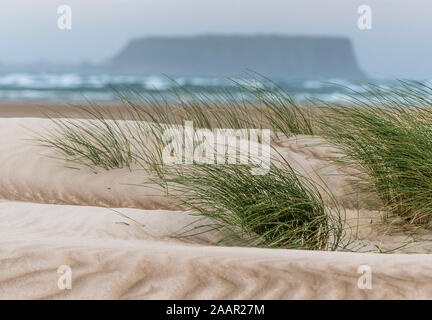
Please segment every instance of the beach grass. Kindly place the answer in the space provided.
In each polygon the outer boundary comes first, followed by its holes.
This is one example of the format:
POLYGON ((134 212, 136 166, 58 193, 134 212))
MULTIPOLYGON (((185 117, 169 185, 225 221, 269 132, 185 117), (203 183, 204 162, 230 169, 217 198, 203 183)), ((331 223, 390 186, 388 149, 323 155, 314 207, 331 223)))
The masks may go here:
POLYGON ((274 134, 276 139, 281 135, 288 137, 301 134, 308 135, 314 135, 314 122, 313 111, 310 106, 303 106, 297 103, 288 90, 279 86, 274 82, 269 79, 256 74, 250 74, 248 78, 241 80, 243 81, 232 80, 235 84, 245 91, 252 98, 254 102, 253 106, 257 113, 261 115, 260 119, 265 119, 266 124, 270 126, 274 134))
MULTIPOLYGON (((68 119, 52 115, 53 129, 38 138, 39 143, 55 150, 69 162, 87 166, 96 172, 98 168, 107 170, 134 166, 148 171, 152 176, 148 182, 157 183, 188 212, 213 220, 210 229, 218 229, 225 236, 218 243, 228 243, 233 240, 244 245, 260 247, 333 250, 339 247, 343 232, 343 222, 339 211, 335 209, 330 210, 325 205, 318 186, 311 180, 295 171, 287 162, 282 161, 277 166, 272 164, 268 173, 263 175, 253 175, 251 165, 228 164, 222 165, 206 165, 195 163, 189 166, 164 166, 162 151, 164 144, 162 137, 166 128, 181 124, 185 121, 192 121, 197 128, 263 128, 269 125, 269 119, 260 109, 268 106, 252 107, 249 100, 235 98, 227 93, 220 94, 219 99, 208 100, 205 96, 191 95, 179 88, 174 93, 178 100, 170 113, 166 109, 172 107, 171 103, 159 97, 140 95, 134 92, 119 96, 125 107, 125 121, 116 120, 114 115, 105 115, 103 109, 97 105, 77 106, 87 120, 68 119)), ((269 127, 281 125, 275 122, 269 127)), ((295 133, 286 131, 287 136, 295 133)))
POLYGON ((134 161, 154 167, 155 159, 149 159, 157 146, 162 143, 161 138, 165 125, 181 125, 190 120, 196 128, 270 129, 273 135, 272 139, 278 139, 282 136, 288 137, 299 134, 313 134, 313 117, 309 108, 298 105, 286 90, 279 88, 274 84, 261 82, 265 79, 255 78, 255 80, 232 81, 238 85, 240 91, 233 93, 227 90, 220 90, 211 94, 205 93, 194 93, 179 85, 174 84, 170 90, 170 101, 165 95, 148 93, 144 94, 130 89, 123 91, 116 90, 115 94, 124 106, 124 111, 113 114, 103 107, 91 102, 86 105, 70 105, 81 113, 84 120, 67 119, 53 109, 45 115, 52 120, 53 125, 48 133, 37 134, 37 141, 44 146, 56 150, 59 155, 71 163, 88 166, 95 171, 99 168, 107 170, 125 167, 129 168, 134 161), (127 123, 117 119, 129 119, 127 123), (153 139, 150 144, 148 140, 150 135, 153 139), (148 123, 154 124, 149 129, 148 123))
POLYGON ((49 131, 41 133, 34 133, 34 136, 40 145, 55 150, 58 155, 72 165, 84 165, 96 172, 100 168, 107 170, 126 167, 130 167, 133 157, 131 150, 131 134, 127 127, 121 124, 112 114, 95 104, 91 104, 84 106, 78 105, 70 106, 77 109, 84 115, 86 119, 69 119, 58 114, 55 110, 51 110, 47 113, 47 117, 51 119, 52 125, 49 131))
POLYGON ((343 165, 358 168, 355 180, 366 194, 377 194, 382 204, 377 209, 402 218, 405 222, 429 226, 431 221, 432 195, 432 89, 424 84, 411 81, 400 81, 396 86, 365 85, 362 91, 355 92, 343 103, 315 100, 315 105, 301 106, 285 91, 266 82, 261 84, 255 80, 236 82, 242 95, 227 92, 213 93, 211 97, 190 92, 180 86, 173 88, 171 99, 132 91, 127 95, 119 94, 128 121, 117 121, 115 116, 109 117, 96 106, 79 106, 89 120, 70 120, 53 116, 54 129, 38 139, 42 145, 55 149, 63 159, 94 168, 111 169, 138 166, 152 174, 152 179, 187 210, 214 221, 213 227, 228 233, 227 238, 241 239, 247 245, 269 247, 313 249, 335 249, 340 245, 343 231, 343 220, 340 213, 330 212, 322 200, 323 187, 297 172, 286 162, 273 163, 269 172, 263 176, 250 174, 250 167, 242 165, 216 165, 164 166, 162 157, 163 135, 168 126, 182 125, 186 121, 192 121, 196 128, 272 129, 272 141, 301 134, 323 136, 330 145, 336 146, 342 156, 336 159, 343 165))
POLYGON ((382 204, 382 209, 390 214, 399 216, 411 223, 430 225, 432 215, 432 88, 424 84, 413 81, 400 81, 397 86, 391 87, 375 85, 366 85, 362 91, 350 96, 346 102, 341 104, 319 101, 323 115, 319 119, 321 135, 338 148, 343 156, 340 160, 346 165, 360 168, 360 184, 365 191, 373 192, 380 197, 382 204))
POLYGON ((168 186, 169 192, 179 205, 195 215, 211 219, 212 224, 188 229, 187 234, 215 229, 225 236, 217 243, 222 244, 233 243, 256 247, 320 250, 335 250, 341 247, 344 233, 343 217, 338 208, 331 210, 326 206, 316 183, 295 171, 288 163, 284 162, 278 165, 272 165, 268 173, 264 175, 252 175, 250 166, 244 165, 216 165, 200 164, 171 168, 166 171, 163 179, 158 181, 168 186))

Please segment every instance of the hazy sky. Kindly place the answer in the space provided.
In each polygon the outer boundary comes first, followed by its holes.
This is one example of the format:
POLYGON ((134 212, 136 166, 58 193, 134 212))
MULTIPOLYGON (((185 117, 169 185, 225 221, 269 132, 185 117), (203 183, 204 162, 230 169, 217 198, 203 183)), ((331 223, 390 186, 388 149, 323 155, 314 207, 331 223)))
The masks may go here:
POLYGON ((111 56, 121 49, 130 38, 149 35, 187 35, 207 33, 269 33, 306 35, 343 35, 351 38, 361 67, 370 74, 377 76, 422 77, 432 79, 432 18, 432 0, 268 0, 61 0, 22 0, 6 1, 0 2, 0 37, 1 43, 0 62, 27 62, 42 59, 50 61, 101 61, 111 56), (69 5, 72 9, 72 30, 64 31, 57 29, 57 7, 64 4, 69 5), (373 22, 372 30, 358 30, 357 25, 358 14, 356 9, 363 4, 371 6, 373 22))

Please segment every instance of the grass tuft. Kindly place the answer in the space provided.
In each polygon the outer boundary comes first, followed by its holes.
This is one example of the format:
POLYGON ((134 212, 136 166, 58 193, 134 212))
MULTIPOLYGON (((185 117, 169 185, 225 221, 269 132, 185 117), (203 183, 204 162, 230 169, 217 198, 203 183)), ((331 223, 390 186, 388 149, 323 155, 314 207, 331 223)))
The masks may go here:
MULTIPOLYGON (((170 193, 178 202, 180 206, 189 210, 199 216, 210 218, 214 223, 210 227, 218 230, 227 235, 219 242, 223 244, 234 241, 248 246, 261 247, 318 250, 335 250, 340 246, 343 233, 343 224, 339 211, 330 212, 326 206, 316 185, 310 180, 294 171, 288 163, 278 166, 272 165, 270 171, 264 175, 252 175, 250 166, 244 165, 210 165, 196 164, 192 166, 179 167, 167 171, 162 182, 169 185, 170 193)), ((203 226, 194 231, 200 231, 203 226)))
POLYGON ((298 174, 287 162, 277 166, 272 165, 268 174, 252 175, 250 165, 199 165, 167 167, 163 165, 162 152, 163 145, 162 136, 167 127, 182 124, 186 121, 193 121, 195 128, 226 128, 241 129, 248 128, 259 129, 270 127, 287 136, 299 133, 312 133, 311 128, 303 112, 288 95, 266 95, 261 89, 243 84, 241 88, 244 94, 240 98, 225 91, 211 97, 201 94, 192 94, 184 88, 178 87, 173 88, 174 103, 161 97, 130 92, 128 96, 119 94, 125 108, 121 117, 129 121, 114 120, 120 115, 107 114, 106 109, 96 106, 78 106, 86 120, 70 119, 52 115, 53 129, 38 138, 39 143, 56 151, 67 161, 91 167, 96 173, 98 167, 107 170, 125 167, 133 169, 133 164, 144 167, 153 174, 152 178, 186 209, 203 217, 210 218, 215 222, 211 227, 228 234, 220 243, 227 243, 233 238, 249 246, 320 250, 334 250, 339 247, 342 235, 342 221, 338 212, 331 212, 325 205, 317 186, 309 179, 298 174))
POLYGON ((52 120, 52 126, 47 133, 37 133, 35 137, 39 144, 43 146, 54 150, 68 162, 87 166, 96 172, 99 167, 108 170, 117 168, 130 167, 133 157, 131 149, 131 135, 129 130, 120 121, 116 120, 114 116, 97 105, 90 105, 88 106, 72 106, 82 112, 85 119, 71 119, 65 118, 53 111, 46 116, 52 120))
POLYGON ((344 156, 343 160, 345 164, 355 166, 361 169, 362 173, 359 177, 368 191, 372 191, 379 195, 383 205, 383 209, 391 213, 402 217, 411 223, 430 223, 432 214, 432 88, 427 85, 411 81, 401 81, 398 86, 388 87, 373 85, 366 86, 362 92, 357 92, 344 105, 319 101, 324 107, 323 116, 319 119, 322 135, 339 149, 344 156))

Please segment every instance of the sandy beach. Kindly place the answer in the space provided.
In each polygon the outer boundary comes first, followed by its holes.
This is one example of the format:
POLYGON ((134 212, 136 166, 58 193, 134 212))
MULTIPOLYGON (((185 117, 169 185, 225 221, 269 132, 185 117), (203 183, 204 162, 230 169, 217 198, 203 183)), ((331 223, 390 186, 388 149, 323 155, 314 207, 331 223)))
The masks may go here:
POLYGON ((51 124, 33 104, 0 104, 0 209, 0 299, 27 299, 377 299, 432 298, 432 258, 431 233, 425 232, 420 239, 409 238, 409 231, 393 230, 379 224, 380 214, 368 204, 359 204, 340 168, 325 164, 332 149, 322 144, 319 137, 301 136, 283 141, 277 147, 281 154, 299 169, 309 173, 317 172, 324 177, 338 201, 344 206, 349 228, 347 232, 354 240, 352 246, 357 252, 328 252, 297 250, 248 248, 231 246, 218 247, 211 244, 220 236, 215 232, 185 237, 176 236, 181 228, 193 222, 200 224, 206 223, 174 206, 172 202, 151 186, 136 186, 145 178, 143 173, 125 168, 95 173, 86 168, 71 169, 49 149, 42 148, 32 139, 32 132, 44 132, 51 124), (61 265, 69 265, 72 271, 72 289, 61 290, 57 285, 60 275, 57 271, 61 265), (372 289, 359 289, 359 266, 369 266, 372 272, 372 289), (377 249, 394 250, 392 254, 379 254, 377 249))

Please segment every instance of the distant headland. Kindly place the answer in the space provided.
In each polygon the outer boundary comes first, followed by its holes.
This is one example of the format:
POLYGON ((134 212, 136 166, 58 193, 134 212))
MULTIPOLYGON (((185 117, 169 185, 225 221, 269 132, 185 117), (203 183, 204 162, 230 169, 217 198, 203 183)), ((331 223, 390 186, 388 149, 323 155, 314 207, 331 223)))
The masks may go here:
POLYGON ((331 77, 344 78, 365 78, 365 75, 358 65, 351 41, 347 38, 339 37, 264 35, 199 35, 186 37, 148 37, 131 40, 119 53, 109 60, 106 66, 113 71, 129 73, 166 73, 172 75, 234 75, 250 70, 270 76, 280 76, 288 78, 327 78, 331 77))

